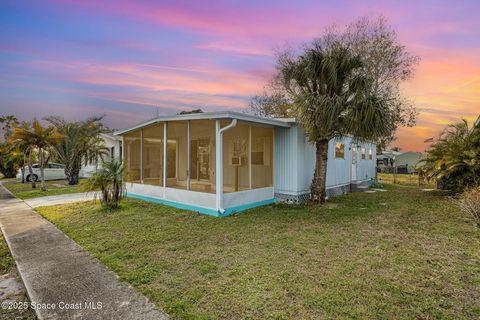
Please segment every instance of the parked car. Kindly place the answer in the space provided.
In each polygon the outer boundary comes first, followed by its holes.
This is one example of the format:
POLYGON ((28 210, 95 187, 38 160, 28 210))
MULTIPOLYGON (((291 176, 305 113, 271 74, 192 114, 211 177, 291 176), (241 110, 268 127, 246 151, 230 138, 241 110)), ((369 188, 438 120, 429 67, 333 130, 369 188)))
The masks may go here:
MULTIPOLYGON (((65 166, 62 164, 54 163, 50 163, 45 166, 44 170, 44 174, 45 180, 57 180, 66 178, 64 170, 65 170, 65 166)), ((25 167, 25 178, 27 182, 38 181, 40 178, 40 167, 38 163, 32 165, 32 177, 30 174, 28 167, 25 167)), ((21 182, 22 176, 21 169, 19 169, 16 178, 21 182)))

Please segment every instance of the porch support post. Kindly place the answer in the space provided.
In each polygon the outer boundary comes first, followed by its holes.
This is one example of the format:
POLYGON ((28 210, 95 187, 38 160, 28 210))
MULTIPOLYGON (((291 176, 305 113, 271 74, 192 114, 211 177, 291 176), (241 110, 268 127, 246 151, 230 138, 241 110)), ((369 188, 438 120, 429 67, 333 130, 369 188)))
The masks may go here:
POLYGON ((192 121, 188 120, 187 125, 187 190, 190 190, 190 165, 191 161, 190 156, 191 158, 190 149, 190 133, 191 127, 190 129, 191 122, 192 121))
POLYGON ((144 167, 143 158, 144 150, 143 132, 143 127, 141 130, 140 156, 140 181, 142 185, 144 182, 144 167))
POLYGON ((231 123, 223 128, 221 128, 220 124, 220 120, 216 120, 216 209, 220 214, 224 214, 223 201, 223 150, 223 132, 232 128, 236 126, 237 122, 237 119, 233 119, 231 123))
POLYGON ((249 183, 249 189, 252 189, 252 161, 251 157, 252 151, 251 153, 252 147, 252 126, 249 126, 249 133, 248 152, 248 165, 249 183))
POLYGON ((220 120, 216 120, 215 124, 216 128, 216 185, 216 210, 220 212, 223 208, 222 209, 223 197, 223 180, 222 147, 222 136, 220 130, 220 120))
POLYGON ((164 141, 163 160, 163 197, 165 200, 166 196, 167 178, 167 160, 168 140, 168 122, 164 122, 164 141))

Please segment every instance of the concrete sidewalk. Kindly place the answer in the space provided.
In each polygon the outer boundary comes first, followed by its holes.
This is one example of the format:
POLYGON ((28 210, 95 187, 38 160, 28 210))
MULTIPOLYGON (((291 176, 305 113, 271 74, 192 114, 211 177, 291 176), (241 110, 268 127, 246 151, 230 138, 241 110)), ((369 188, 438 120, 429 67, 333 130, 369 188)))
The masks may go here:
POLYGON ((77 202, 94 200, 94 193, 93 192, 89 193, 79 193, 67 194, 51 196, 42 197, 23 200, 31 207, 34 208, 42 206, 49 206, 77 202))
POLYGON ((0 226, 11 251, 16 261, 17 267, 31 301, 37 308, 38 319, 167 319, 169 318, 127 284, 119 282, 114 274, 65 235, 51 223, 41 217, 24 202, 13 197, 4 187, 0 185, 0 226))

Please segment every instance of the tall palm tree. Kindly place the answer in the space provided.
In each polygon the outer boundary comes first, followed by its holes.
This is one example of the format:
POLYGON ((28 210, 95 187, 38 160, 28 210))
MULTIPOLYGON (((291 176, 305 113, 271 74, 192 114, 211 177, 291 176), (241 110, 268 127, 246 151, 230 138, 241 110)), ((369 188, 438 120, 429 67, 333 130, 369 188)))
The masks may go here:
POLYGON ((463 119, 461 122, 449 125, 440 135, 436 142, 433 143, 427 151, 427 157, 421 163, 421 170, 428 180, 434 180, 440 183, 445 188, 461 191, 466 187, 480 185, 480 128, 475 126, 470 126, 467 120, 463 119))
POLYGON ((316 41, 312 46, 306 49, 303 54, 297 57, 285 54, 279 59, 280 67, 279 80, 291 97, 295 113, 299 121, 307 132, 309 140, 316 144, 316 166, 311 187, 311 197, 312 201, 321 203, 325 201, 326 193, 326 180, 328 143, 331 138, 351 135, 362 140, 375 140, 390 133, 393 114, 384 101, 373 93, 371 89, 372 80, 368 78, 360 71, 363 66, 360 57, 352 55, 350 51, 340 44, 332 45, 325 49, 316 41))
POLYGON ((94 117, 81 122, 68 122, 59 117, 49 117, 45 119, 53 125, 66 138, 59 141, 54 145, 59 161, 65 165, 65 174, 70 185, 78 184, 79 180, 79 174, 81 169, 82 159, 87 159, 94 155, 107 154, 108 149, 103 146, 103 141, 99 135, 108 131, 101 122, 102 117, 94 117))
MULTIPOLYGON (((9 137, 9 141, 12 149, 12 153, 18 153, 21 158, 22 159, 18 161, 19 163, 22 175, 22 183, 26 182, 25 181, 25 166, 27 166, 29 170, 30 177, 33 177, 32 163, 34 150, 32 146, 29 142, 22 140, 13 140, 9 137)), ((23 122, 15 127, 22 127, 27 131, 30 125, 28 122, 27 122, 23 122)), ((32 184, 32 188, 35 188, 35 183, 34 179, 31 179, 32 184)))
POLYGON ((31 127, 25 127, 23 126, 15 128, 11 137, 12 143, 28 145, 30 151, 29 153, 30 157, 29 163, 31 164, 32 149, 36 149, 38 154, 40 171, 41 187, 42 192, 46 190, 45 183, 44 168, 46 164, 45 156, 49 153, 55 153, 54 144, 63 139, 63 135, 57 132, 54 127, 43 127, 37 119, 34 119, 32 123, 31 127))

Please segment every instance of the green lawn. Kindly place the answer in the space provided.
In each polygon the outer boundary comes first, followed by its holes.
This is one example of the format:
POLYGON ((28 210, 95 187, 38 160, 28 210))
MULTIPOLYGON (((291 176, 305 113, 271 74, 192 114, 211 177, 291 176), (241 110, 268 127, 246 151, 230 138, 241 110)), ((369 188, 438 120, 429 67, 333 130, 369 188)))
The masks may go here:
MULTIPOLYGON (((419 178, 418 174, 396 174, 396 178, 395 175, 391 173, 378 173, 377 177, 382 183, 386 183, 393 184, 395 180, 395 184, 407 185, 414 186, 419 186, 419 178)), ((435 185, 431 183, 427 183, 423 182, 422 183, 419 187, 426 188, 435 188, 435 185)))
POLYGON ((0 275, 2 275, 8 273, 15 264, 14 260, 10 253, 9 249, 3 237, 3 235, 0 231, 0 275))
MULTIPOLYGON (((16 309, 9 306, 8 301, 12 302, 15 301, 19 303, 25 302, 29 301, 26 295, 22 292, 13 296, 4 296, 4 291, 0 287, 0 303, 3 302, 8 304, 2 304, 2 307, 0 307, 0 319, 5 320, 9 319, 22 320, 32 320, 36 319, 36 317, 33 310, 29 308, 25 309, 16 309)), ((10 274, 15 276, 17 274, 14 268, 15 262, 11 255, 2 233, 0 231, 0 275, 10 274)), ((17 275, 18 281, 21 281, 19 277, 17 275)))
POLYGON ((52 181, 46 181, 46 191, 41 191, 40 186, 40 182, 37 182, 35 190, 31 188, 31 183, 25 183, 13 182, 5 183, 4 186, 9 190, 17 197, 21 199, 26 199, 64 194, 78 193, 83 191, 81 187, 85 180, 81 180, 79 185, 71 186, 64 180, 54 180, 52 181))
POLYGON ((408 319, 471 319, 480 317, 480 232, 468 217, 460 213, 451 200, 437 192, 423 192, 415 188, 402 186, 387 186, 388 192, 351 194, 333 199, 323 207, 307 206, 275 205, 255 209, 227 218, 215 218, 136 200, 126 200, 121 210, 114 212, 103 210, 94 202, 39 208, 39 212, 118 274, 121 279, 130 283, 174 318, 189 319, 408 319))

